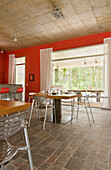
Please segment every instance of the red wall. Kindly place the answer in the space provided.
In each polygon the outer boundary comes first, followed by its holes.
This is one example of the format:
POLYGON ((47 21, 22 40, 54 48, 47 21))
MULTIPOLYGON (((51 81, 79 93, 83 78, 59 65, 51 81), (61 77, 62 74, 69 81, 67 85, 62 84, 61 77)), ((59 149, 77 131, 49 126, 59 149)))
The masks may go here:
POLYGON ((26 56, 26 84, 28 84, 28 86, 26 86, 26 101, 29 92, 39 92, 40 88, 40 49, 52 47, 53 49, 53 51, 57 51, 66 49, 75 48, 79 47, 92 45, 96 44, 100 44, 103 43, 104 38, 111 37, 111 32, 105 32, 107 33, 102 33, 93 35, 76 38, 53 43, 43 45, 32 47, 16 50, 7 52, 6 57, 6 71, 7 69, 5 76, 5 82, 8 83, 8 55, 11 54, 15 54, 16 57, 26 56), (29 81, 29 74, 35 74, 35 81, 33 82, 29 81))
POLYGON ((5 70, 6 58, 5 53, 1 54, 0 52, 0 84, 5 84, 5 70))

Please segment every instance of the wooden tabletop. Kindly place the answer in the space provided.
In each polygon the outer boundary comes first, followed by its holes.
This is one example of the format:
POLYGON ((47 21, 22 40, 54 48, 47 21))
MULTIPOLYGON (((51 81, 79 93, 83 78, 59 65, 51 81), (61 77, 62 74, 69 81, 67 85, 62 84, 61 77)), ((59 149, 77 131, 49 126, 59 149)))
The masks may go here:
POLYGON ((12 113, 25 110, 29 108, 31 104, 31 103, 24 102, 12 101, 6 101, 0 100, 0 116, 1 116, 12 113))
POLYGON ((76 97, 80 97, 83 95, 81 94, 63 94, 65 93, 61 94, 57 94, 55 95, 49 94, 45 94, 39 93, 41 94, 34 93, 36 94, 30 94, 32 95, 29 94, 30 97, 36 96, 40 96, 45 97, 52 99, 71 99, 76 97))
POLYGON ((67 90, 70 92, 91 92, 95 93, 104 92, 104 90, 67 90))

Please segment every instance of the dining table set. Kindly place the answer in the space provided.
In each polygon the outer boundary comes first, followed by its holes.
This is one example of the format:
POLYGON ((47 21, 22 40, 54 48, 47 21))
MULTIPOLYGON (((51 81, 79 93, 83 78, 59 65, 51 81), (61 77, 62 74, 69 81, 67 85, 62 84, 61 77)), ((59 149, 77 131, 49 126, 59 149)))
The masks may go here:
MULTIPOLYGON (((22 123, 23 123, 25 118, 24 115, 28 114, 30 111, 30 115, 28 125, 26 125, 25 124, 24 131, 24 132, 26 140, 26 144, 27 146, 22 149, 26 149, 28 151, 29 161, 31 169, 32 170, 33 170, 33 164, 32 160, 31 153, 28 136, 27 129, 27 127, 29 127, 31 119, 30 118, 31 118, 34 107, 39 110, 39 102, 41 101, 48 101, 49 103, 52 102, 53 108, 52 115, 51 119, 47 119, 47 121, 49 121, 62 124, 66 123, 70 121, 75 117, 74 115, 74 111, 75 99, 77 99, 78 105, 82 97, 82 94, 80 93, 67 93, 60 92, 58 93, 53 92, 51 93, 42 91, 42 92, 37 93, 35 92, 31 92, 28 94, 29 100, 28 102, 16 101, 14 101, 0 100, 0 130, 1 128, 3 132, 1 133, 0 131, 0 143, 2 138, 5 143, 5 146, 7 143, 7 148, 13 146, 8 146, 9 144, 7 141, 7 137, 10 137, 11 135, 16 133, 19 129, 23 127, 22 123), (67 114, 67 120, 64 116, 62 108, 63 102, 67 102, 71 103, 65 106, 70 106, 71 110, 70 108, 71 114, 70 112, 69 117, 67 114), (30 102, 30 99, 32 99, 32 102, 30 102), (23 121, 21 120, 22 118, 23 120, 23 121), (12 133, 11 131, 12 129, 12 133)), ((46 108, 44 116, 43 130, 45 130, 45 124, 47 115, 47 111, 48 107, 47 102, 46 103, 46 108)), ((5 162, 6 162, 12 158, 12 157, 7 159, 7 154, 6 156, 6 160, 4 161, 2 161, 2 156, 4 155, 0 155, 1 163, 0 161, 1 168, 4 166, 5 162)), ((88 114, 86 105, 85 104, 86 111, 88 118, 89 123, 91 126, 89 116, 88 114)), ((91 109, 90 107, 90 109, 91 113, 93 121, 94 121, 93 115, 91 109)), ((10 155, 11 151, 5 151, 10 155)), ((0 147, 4 150, 4 148, 0 147)), ((19 147, 18 151, 20 149, 19 147)), ((2 151, 2 152, 6 152, 4 151, 2 151)))
MULTIPOLYGON (((65 123, 71 120, 71 117, 69 116, 68 115, 66 120, 66 116, 65 118, 63 113, 62 115, 62 100, 70 101, 69 100, 71 101, 70 107, 71 105, 72 115, 74 111, 73 109, 74 107, 73 108, 74 104, 74 99, 77 98, 78 98, 82 96, 82 94, 70 93, 64 94, 66 93, 58 93, 60 94, 55 93, 51 92, 53 93, 49 93, 42 91, 44 92, 39 93, 31 92, 29 94, 29 100, 35 96, 42 97, 47 97, 45 98, 53 100, 53 105, 55 106, 56 120, 57 123, 65 123)), ((50 118, 50 121, 55 122, 54 109, 53 112, 53 116, 51 120, 50 118)))

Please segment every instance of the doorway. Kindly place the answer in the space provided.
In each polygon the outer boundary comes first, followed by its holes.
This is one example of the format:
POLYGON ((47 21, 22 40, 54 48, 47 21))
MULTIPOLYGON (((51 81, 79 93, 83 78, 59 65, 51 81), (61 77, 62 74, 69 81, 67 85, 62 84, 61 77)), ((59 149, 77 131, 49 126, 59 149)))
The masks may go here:
POLYGON ((25 57, 20 57, 15 59, 16 61, 16 72, 15 83, 18 84, 22 84, 22 86, 24 90, 23 89, 22 101, 25 101, 25 57))

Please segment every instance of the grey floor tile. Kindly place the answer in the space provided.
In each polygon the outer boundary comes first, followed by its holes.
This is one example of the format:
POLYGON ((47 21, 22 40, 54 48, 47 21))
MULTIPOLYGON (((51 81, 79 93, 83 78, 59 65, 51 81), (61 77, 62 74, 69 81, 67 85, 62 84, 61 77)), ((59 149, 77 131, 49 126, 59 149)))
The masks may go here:
MULTIPOLYGON (((46 124, 46 129, 44 132, 42 129, 43 121, 39 122, 35 119, 37 118, 34 112, 30 128, 28 128, 28 132, 30 140, 32 156, 33 161, 35 170, 37 169, 40 170, 94 170, 111 170, 111 111, 104 110, 98 109, 93 109, 92 108, 95 120, 94 124, 90 127, 88 123, 87 117, 85 111, 80 107, 79 120, 73 119, 72 124, 70 122, 66 124, 55 124, 48 122, 46 124)), ((4 166, 4 170, 26 170, 30 169, 28 158, 27 151, 21 151, 10 161, 4 166)), ((20 144, 24 144, 21 134, 21 131, 9 140, 13 143, 20 144)), ((70 114, 63 109, 63 114, 70 114)))
POLYGON ((71 157, 67 163, 65 167, 66 168, 70 170, 82 170, 84 163, 85 162, 81 159, 75 158, 77 157, 71 157))

